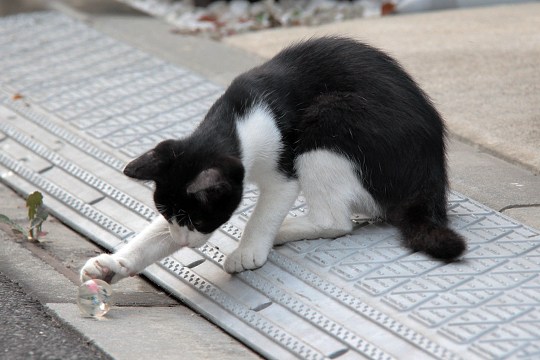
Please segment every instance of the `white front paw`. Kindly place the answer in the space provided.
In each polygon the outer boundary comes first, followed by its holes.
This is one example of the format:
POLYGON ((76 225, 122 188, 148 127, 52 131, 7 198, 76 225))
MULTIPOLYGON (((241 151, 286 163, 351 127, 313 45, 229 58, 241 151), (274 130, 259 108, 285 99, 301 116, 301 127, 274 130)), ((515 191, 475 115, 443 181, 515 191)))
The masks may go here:
POLYGON ((253 269, 261 267, 266 261, 268 256, 269 250, 265 249, 261 247, 257 248, 244 246, 246 247, 241 246, 225 258, 224 266, 224 270, 229 273, 241 272, 241 271, 253 269))
POLYGON ((115 258, 114 255, 104 254, 99 255, 99 256, 89 259, 82 268, 80 274, 81 281, 84 282, 90 279, 100 279, 112 284, 127 276, 132 276, 136 274, 130 269, 127 260, 115 258))

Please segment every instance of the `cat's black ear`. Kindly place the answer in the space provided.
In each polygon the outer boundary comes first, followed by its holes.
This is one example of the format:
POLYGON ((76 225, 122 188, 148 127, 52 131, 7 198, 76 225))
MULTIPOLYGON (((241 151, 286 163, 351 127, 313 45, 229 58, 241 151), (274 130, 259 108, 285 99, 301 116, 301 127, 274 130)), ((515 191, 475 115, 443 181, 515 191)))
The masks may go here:
POLYGON ((210 168, 200 172, 192 182, 187 186, 186 190, 188 194, 195 195, 201 202, 207 202, 210 196, 219 194, 230 189, 231 185, 223 175, 220 169, 216 168, 210 168))
POLYGON ((160 156, 156 150, 150 150, 137 158, 133 160, 124 168, 123 173, 129 177, 140 180, 156 180, 159 176, 163 170, 166 165, 167 161, 160 156))

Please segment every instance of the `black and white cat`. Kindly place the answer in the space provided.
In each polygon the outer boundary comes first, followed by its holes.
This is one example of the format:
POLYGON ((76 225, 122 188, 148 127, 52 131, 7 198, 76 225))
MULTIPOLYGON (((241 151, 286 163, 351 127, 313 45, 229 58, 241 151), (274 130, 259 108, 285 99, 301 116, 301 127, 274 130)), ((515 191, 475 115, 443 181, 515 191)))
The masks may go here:
POLYGON ((350 39, 335 37, 325 37, 300 43, 285 49, 268 62, 237 77, 210 109, 205 118, 191 136, 178 140, 167 140, 128 164, 123 173, 132 178, 155 181, 154 203, 162 215, 114 255, 103 254, 88 261, 81 271, 81 279, 100 278, 113 282, 141 271, 149 265, 183 247, 201 247, 213 232, 229 219, 241 201, 244 184, 250 181, 258 186, 260 194, 256 207, 247 224, 238 248, 226 258, 224 269, 231 273, 259 267, 264 264, 273 245, 301 239, 340 237, 352 230, 351 214, 356 213, 383 218, 398 228, 407 247, 414 251, 422 251, 435 258, 449 260, 457 259, 467 248, 464 239, 447 227, 446 201, 447 181, 445 154, 445 129, 441 117, 423 92, 397 62, 379 50, 350 39), (310 213, 303 217, 283 221, 301 190, 308 204, 310 213))

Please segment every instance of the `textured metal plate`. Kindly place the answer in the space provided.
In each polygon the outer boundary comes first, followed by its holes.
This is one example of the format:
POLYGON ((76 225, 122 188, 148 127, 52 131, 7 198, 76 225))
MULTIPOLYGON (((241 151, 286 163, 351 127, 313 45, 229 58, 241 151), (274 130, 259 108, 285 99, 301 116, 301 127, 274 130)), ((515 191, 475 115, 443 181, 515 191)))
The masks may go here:
MULTIPOLYGON (((221 269, 224 257, 233 250, 257 200, 257 190, 250 187, 234 217, 199 250, 184 249, 145 270, 146 275, 260 353, 271 358, 390 359, 394 358, 475 359, 538 359, 540 355, 540 233, 456 193, 451 194, 448 206, 452 227, 468 239, 469 250, 462 263, 444 264, 401 248, 394 228, 382 223, 366 223, 357 227, 352 234, 335 240, 298 241, 272 250, 268 263, 260 269, 230 276, 221 269)), ((55 13, 36 13, 0 19, 0 173, 3 180, 26 194, 37 189, 45 193, 48 207, 59 217, 112 252, 141 230, 156 214, 151 205, 151 186, 126 180, 120 172, 126 161, 163 139, 185 135, 191 131, 223 89, 187 70, 181 69, 107 37, 78 22, 55 13)), ((289 216, 300 216, 307 210, 300 196, 289 216)))

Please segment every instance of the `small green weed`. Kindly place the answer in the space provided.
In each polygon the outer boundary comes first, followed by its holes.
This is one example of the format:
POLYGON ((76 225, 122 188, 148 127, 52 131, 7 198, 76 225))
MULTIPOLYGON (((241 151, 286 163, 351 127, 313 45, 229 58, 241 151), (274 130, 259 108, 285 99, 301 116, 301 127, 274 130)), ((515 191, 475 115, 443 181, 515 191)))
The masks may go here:
POLYGON ((26 201, 26 206, 28 209, 28 217, 29 225, 27 229, 24 228, 12 220, 7 215, 0 214, 0 223, 4 223, 10 226, 13 231, 24 235, 25 234, 28 240, 37 241, 42 237, 48 234, 42 230, 42 226, 48 216, 48 213, 43 205, 43 196, 38 190, 29 195, 26 201))

